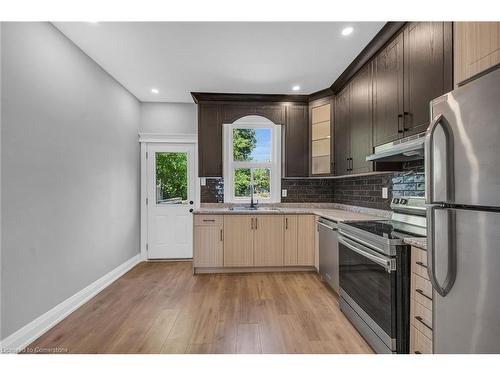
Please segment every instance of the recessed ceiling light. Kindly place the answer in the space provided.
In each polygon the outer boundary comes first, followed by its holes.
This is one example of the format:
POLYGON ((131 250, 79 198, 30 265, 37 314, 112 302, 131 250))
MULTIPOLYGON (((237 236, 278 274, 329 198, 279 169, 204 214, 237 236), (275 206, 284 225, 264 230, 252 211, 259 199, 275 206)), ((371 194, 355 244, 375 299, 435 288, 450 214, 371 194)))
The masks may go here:
POLYGON ((151 91, 152 93, 157 94, 159 93, 159 90, 155 88, 152 88, 151 91))
POLYGON ((299 91, 300 90, 300 86, 298 85, 294 85, 292 88, 293 91, 299 91))
POLYGON ((353 27, 347 27, 343 29, 342 32, 341 32, 343 36, 345 36, 350 35, 353 31, 353 27))

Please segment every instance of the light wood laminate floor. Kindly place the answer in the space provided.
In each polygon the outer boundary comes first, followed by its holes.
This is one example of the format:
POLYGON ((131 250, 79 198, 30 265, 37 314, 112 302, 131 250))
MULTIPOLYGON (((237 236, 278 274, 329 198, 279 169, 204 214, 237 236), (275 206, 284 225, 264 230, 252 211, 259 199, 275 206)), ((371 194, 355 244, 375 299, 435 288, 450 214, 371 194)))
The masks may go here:
POLYGON ((220 275, 192 275, 191 262, 145 262, 138 265, 30 345, 30 348, 61 348, 70 353, 372 353, 371 349, 338 308, 336 295, 325 286, 314 272, 234 274, 220 275))

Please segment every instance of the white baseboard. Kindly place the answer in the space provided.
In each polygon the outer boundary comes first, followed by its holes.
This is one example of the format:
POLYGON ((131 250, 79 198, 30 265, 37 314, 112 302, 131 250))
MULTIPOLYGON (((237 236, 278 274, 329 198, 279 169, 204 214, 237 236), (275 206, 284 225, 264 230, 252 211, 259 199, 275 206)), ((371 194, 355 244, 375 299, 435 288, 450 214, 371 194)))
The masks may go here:
POLYGON ((6 353, 15 353, 19 352, 70 314, 131 269, 136 265, 141 262, 141 254, 137 255, 125 262, 94 282, 67 299, 4 339, 0 344, 1 352, 6 353))

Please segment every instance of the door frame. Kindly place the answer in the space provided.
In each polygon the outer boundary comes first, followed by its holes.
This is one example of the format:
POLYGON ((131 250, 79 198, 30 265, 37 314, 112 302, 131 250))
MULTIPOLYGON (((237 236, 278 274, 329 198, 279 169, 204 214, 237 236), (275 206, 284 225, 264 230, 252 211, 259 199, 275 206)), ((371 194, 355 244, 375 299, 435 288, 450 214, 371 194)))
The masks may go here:
POLYGON ((173 134, 139 133, 140 153, 140 196, 141 200, 140 207, 140 248, 141 260, 148 261, 147 251, 148 231, 148 207, 147 205, 148 187, 147 162, 149 145, 156 145, 160 144, 169 145, 194 145, 194 174, 195 178, 194 185, 194 204, 193 208, 196 209, 200 207, 200 180, 198 176, 198 159, 197 134, 173 134))

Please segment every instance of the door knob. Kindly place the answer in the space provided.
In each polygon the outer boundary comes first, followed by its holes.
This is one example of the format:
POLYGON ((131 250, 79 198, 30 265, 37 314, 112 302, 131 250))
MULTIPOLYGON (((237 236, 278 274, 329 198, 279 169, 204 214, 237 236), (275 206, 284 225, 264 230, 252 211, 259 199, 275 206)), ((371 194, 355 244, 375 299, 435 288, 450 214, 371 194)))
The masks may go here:
POLYGON ((193 209, 189 209, 189 212, 192 213, 193 211, 193 209))
POLYGON ((191 204, 195 203, 193 201, 189 201, 189 204, 193 205, 191 204))

